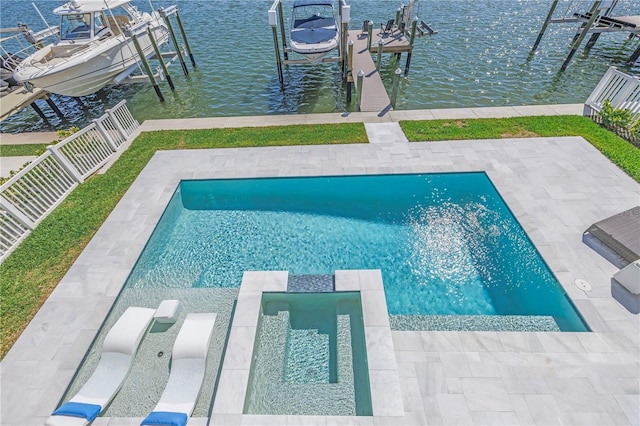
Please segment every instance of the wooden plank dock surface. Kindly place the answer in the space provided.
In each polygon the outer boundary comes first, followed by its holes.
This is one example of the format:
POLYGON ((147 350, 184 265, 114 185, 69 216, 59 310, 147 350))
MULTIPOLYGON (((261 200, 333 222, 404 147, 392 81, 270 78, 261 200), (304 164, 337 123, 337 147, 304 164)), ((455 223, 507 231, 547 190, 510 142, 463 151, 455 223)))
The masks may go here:
POLYGON ((357 74, 361 69, 364 73, 362 92, 360 103, 360 111, 367 112, 377 112, 388 111, 392 109, 390 100, 378 71, 376 69, 371 53, 377 52, 379 40, 383 41, 383 53, 397 53, 411 51, 411 46, 405 37, 398 31, 385 35, 381 34, 380 29, 374 28, 372 36, 371 50, 367 50, 368 42, 368 35, 358 30, 353 30, 349 31, 349 41, 353 41, 353 80, 356 86, 356 90, 361 90, 357 86, 357 74))
POLYGON ((0 121, 4 120, 36 100, 41 99, 46 97, 47 93, 44 89, 34 88, 30 93, 22 89, 18 88, 0 98, 0 121))

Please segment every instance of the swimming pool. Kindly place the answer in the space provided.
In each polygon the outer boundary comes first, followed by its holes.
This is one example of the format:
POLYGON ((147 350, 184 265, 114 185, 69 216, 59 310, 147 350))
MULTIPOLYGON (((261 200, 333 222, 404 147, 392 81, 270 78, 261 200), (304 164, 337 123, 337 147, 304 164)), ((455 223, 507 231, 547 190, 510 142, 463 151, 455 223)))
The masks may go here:
POLYGON ((127 282, 128 288, 218 288, 239 287, 244 270, 286 270, 293 274, 331 274, 338 269, 381 269, 389 314, 404 317, 437 316, 528 316, 551 317, 562 331, 588 331, 587 327, 555 278, 484 172, 458 173, 348 176, 330 177, 233 179, 181 182, 127 282))

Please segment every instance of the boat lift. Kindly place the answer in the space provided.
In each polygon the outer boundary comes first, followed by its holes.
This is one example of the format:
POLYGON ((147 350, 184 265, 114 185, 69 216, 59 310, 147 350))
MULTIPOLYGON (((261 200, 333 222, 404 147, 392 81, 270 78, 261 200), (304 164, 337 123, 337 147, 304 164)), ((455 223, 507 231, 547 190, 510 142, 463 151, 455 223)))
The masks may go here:
MULTIPOLYGON (((309 62, 303 59, 289 59, 289 54, 291 50, 288 46, 287 42, 283 12, 282 0, 275 0, 268 12, 268 22, 272 29, 278 76, 280 84, 284 84, 282 65, 297 64, 302 64, 309 62), (278 28, 282 37, 278 38, 278 28), (282 56, 280 52, 280 43, 282 46, 282 56)), ((322 58, 321 62, 341 62, 343 75, 346 75, 346 67, 345 54, 347 46, 348 30, 350 19, 350 7, 345 0, 338 0, 339 8, 339 35, 340 41, 338 47, 338 56, 333 56, 322 58)))
MULTIPOLYGON (((581 23, 580 27, 577 31, 571 43, 571 49, 560 70, 562 71, 566 70, 572 58, 586 37, 588 33, 592 34, 585 47, 589 48, 592 47, 598 39, 601 34, 607 32, 630 32, 628 39, 640 38, 640 15, 624 16, 612 17, 611 15, 619 0, 595 0, 588 12, 581 12, 569 13, 573 3, 570 3, 564 17, 553 17, 560 0, 554 0, 531 51, 533 54, 539 45, 549 23, 581 23)), ((630 58, 629 63, 633 64, 640 62, 640 44, 630 58)))
MULTIPOLYGON (((404 76, 408 76, 414 42, 417 37, 439 33, 425 22, 412 17, 415 0, 410 0, 408 4, 397 9, 395 19, 389 20, 389 28, 385 31, 374 32, 372 20, 363 21, 362 30, 349 30, 350 16, 350 6, 343 0, 339 0, 340 39, 338 56, 323 58, 321 62, 340 62, 343 81, 346 85, 346 102, 351 103, 354 86, 356 90, 356 106, 359 111, 374 111, 383 114, 395 107, 401 72, 399 68, 395 72, 391 97, 389 98, 379 73, 382 55, 386 53, 394 54, 398 61, 404 51, 407 55, 404 76), (371 54, 377 54, 375 65, 371 54), (372 47, 373 40, 377 41, 372 47)), ((279 82, 283 85, 282 65, 307 63, 306 60, 289 59, 290 49, 287 44, 281 0, 275 0, 268 12, 268 22, 272 29, 279 82), (281 37, 277 37, 280 30, 281 37)))
POLYGON ((114 82, 118 84, 146 82, 149 81, 152 85, 160 101, 164 102, 164 98, 157 81, 166 79, 172 92, 176 89, 169 72, 168 67, 176 60, 180 61, 183 72, 186 77, 190 73, 185 62, 185 57, 188 55, 193 67, 196 68, 196 62, 188 41, 185 30, 179 15, 177 5, 173 5, 166 8, 162 8, 158 9, 159 14, 164 20, 167 26, 175 51, 173 52, 161 52, 160 48, 149 27, 149 22, 144 22, 124 29, 124 33, 127 37, 131 37, 136 48, 140 61, 114 78, 114 82), (160 65, 154 74, 147 57, 144 54, 137 38, 145 33, 149 36, 154 50, 153 58, 157 59, 160 65), (186 52, 182 52, 170 19, 174 15, 179 28, 186 52), (143 71, 142 75, 131 76, 138 69, 143 71), (168 62, 164 61, 168 58, 168 62))

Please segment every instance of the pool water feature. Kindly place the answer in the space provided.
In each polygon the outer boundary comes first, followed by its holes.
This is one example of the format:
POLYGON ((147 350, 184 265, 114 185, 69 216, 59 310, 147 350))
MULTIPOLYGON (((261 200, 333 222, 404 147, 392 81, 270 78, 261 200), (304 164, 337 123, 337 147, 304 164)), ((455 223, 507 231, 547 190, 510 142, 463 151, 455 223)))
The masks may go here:
POLYGON ((243 270, 286 270, 293 274, 330 274, 339 269, 381 269, 389 314, 399 316, 528 316, 551 317, 561 331, 588 331, 587 326, 485 173, 458 173, 323 177, 236 179, 182 181, 127 282, 132 288, 161 287, 223 288, 240 286, 243 270))
POLYGON ((343 416, 372 415, 363 322, 359 293, 263 293, 262 302, 255 347, 244 410, 244 414, 273 415, 338 415, 343 416))

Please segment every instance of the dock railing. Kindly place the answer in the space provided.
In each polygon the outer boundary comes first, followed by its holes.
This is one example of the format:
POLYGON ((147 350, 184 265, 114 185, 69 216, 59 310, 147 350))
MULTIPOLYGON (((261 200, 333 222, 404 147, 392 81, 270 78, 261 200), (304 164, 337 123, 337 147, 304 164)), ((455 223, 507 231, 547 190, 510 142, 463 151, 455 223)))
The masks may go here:
POLYGON ((140 125, 131 115, 123 100, 90 125, 53 146, 48 147, 46 152, 0 186, 0 263, 4 260, 24 239, 46 217, 81 183, 106 163, 109 159, 134 133, 140 125))
POLYGON ((636 119, 640 118, 640 78, 636 76, 628 75, 618 70, 614 67, 610 67, 601 79, 585 103, 583 115, 593 117, 600 112, 604 104, 605 100, 609 101, 614 109, 628 109, 632 118, 636 119))

